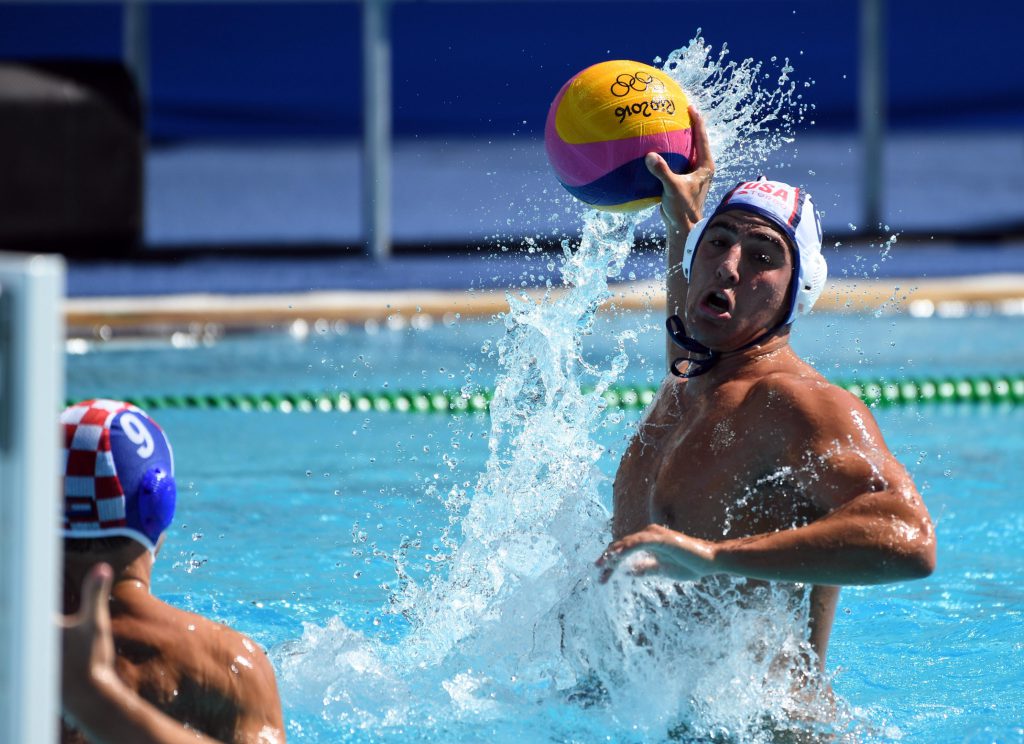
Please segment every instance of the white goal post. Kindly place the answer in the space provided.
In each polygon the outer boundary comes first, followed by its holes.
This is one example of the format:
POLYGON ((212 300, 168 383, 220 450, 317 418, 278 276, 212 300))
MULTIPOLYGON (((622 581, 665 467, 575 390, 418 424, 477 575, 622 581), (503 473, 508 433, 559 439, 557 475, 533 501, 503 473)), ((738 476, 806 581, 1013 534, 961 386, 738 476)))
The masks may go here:
POLYGON ((58 477, 60 442, 57 421, 63 400, 64 376, 64 335, 62 305, 64 290, 64 263, 62 257, 0 253, 0 741, 16 744, 57 741, 59 733, 58 635, 55 620, 59 606, 60 508, 58 477))

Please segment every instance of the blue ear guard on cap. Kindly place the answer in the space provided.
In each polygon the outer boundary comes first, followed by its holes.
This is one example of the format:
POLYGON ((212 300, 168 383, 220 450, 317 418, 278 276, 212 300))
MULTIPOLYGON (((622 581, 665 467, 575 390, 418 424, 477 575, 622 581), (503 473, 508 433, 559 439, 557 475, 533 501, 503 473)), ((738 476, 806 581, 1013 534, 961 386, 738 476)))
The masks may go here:
POLYGON ((161 534, 172 524, 176 503, 176 486, 174 478, 166 470, 156 467, 146 471, 142 478, 137 495, 138 527, 155 545, 161 534))
POLYGON ((137 409, 118 413, 111 424, 111 450, 117 475, 125 496, 126 531, 154 550, 161 535, 172 523, 176 504, 176 486, 173 474, 173 458, 169 443, 162 430, 143 412, 137 409))

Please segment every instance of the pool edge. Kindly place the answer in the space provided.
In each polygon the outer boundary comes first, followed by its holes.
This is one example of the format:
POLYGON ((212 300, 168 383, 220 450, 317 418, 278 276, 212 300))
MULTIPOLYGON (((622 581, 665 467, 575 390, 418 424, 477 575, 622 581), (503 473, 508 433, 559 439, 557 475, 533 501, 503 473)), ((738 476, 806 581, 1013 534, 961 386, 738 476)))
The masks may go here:
MULTIPOLYGON (((539 300, 549 293, 553 298, 564 294, 564 289, 489 290, 321 291, 273 294, 222 294, 204 293, 146 296, 68 298, 63 305, 68 336, 93 336, 99 328, 153 332, 213 324, 228 330, 272 330, 302 321, 312 324, 319 321, 355 323, 424 316, 439 318, 491 316, 507 309, 506 291, 539 300)), ((819 312, 906 312, 930 314, 927 309, 942 305, 993 305, 1024 302, 1024 274, 1014 273, 935 279, 917 277, 874 279, 830 279, 815 309, 819 312)), ((662 310, 665 304, 664 291, 660 280, 617 283, 610 286, 612 295, 604 307, 635 310, 662 310)))

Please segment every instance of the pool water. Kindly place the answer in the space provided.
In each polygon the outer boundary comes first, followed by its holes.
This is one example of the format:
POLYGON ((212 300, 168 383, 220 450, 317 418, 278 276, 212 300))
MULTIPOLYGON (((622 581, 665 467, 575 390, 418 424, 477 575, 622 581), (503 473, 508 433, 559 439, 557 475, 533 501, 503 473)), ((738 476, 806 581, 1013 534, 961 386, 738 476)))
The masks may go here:
MULTIPOLYGON (((394 672, 410 659, 388 658, 410 638, 412 621, 392 611, 398 584, 396 565, 422 586, 444 567, 446 529, 456 545, 462 536, 445 499, 453 486, 471 492, 488 465, 489 418, 481 414, 246 413, 237 411, 164 410, 155 414, 174 442, 180 488, 178 516, 157 566, 153 591, 167 601, 238 627, 269 649, 277 667, 291 741, 660 740, 665 732, 622 716, 514 686, 480 687, 491 659, 484 655, 438 665, 435 675, 394 672)), ((912 472, 938 525, 939 561, 936 573, 922 582, 844 589, 829 654, 836 690, 854 712, 862 740, 1022 742, 1020 691, 1024 683, 1024 508, 1016 497, 1024 475, 1024 409, 979 404, 910 406, 875 410, 890 447, 912 472)), ((491 386, 499 368, 491 349, 506 331, 500 322, 462 321, 423 330, 315 334, 301 341, 283 334, 233 338, 197 349, 127 345, 67 357, 70 397, 151 393, 482 386, 491 386)), ((813 315, 798 323, 793 344, 827 374, 900 377, 977 372, 1019 372, 1024 366, 1016 319, 999 317, 955 319, 813 315)), ((604 314, 585 341, 585 357, 604 366, 618 351, 616 339, 636 333, 623 380, 641 382, 658 379, 660 337, 653 314, 604 314)), ((593 433, 600 448, 597 499, 610 506, 610 477, 639 414, 604 412, 593 433)))

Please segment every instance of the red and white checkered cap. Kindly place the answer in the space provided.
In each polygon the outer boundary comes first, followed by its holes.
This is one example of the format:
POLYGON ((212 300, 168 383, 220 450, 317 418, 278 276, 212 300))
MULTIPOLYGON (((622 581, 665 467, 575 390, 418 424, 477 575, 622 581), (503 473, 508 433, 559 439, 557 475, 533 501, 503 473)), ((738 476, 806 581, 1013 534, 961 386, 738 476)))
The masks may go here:
POLYGON ((129 403, 106 399, 93 399, 80 402, 65 409, 60 417, 64 435, 64 512, 63 535, 70 538, 87 538, 109 536, 127 536, 139 541, 152 551, 159 535, 139 518, 136 500, 138 490, 140 466, 162 468, 169 476, 173 476, 173 465, 170 445, 159 426, 142 410, 129 403), (129 450, 130 455, 116 454, 111 445, 112 424, 140 447, 129 450), (126 476, 129 480, 129 493, 127 498, 122 480, 126 476), (126 419, 120 415, 126 412, 133 414, 126 419))

